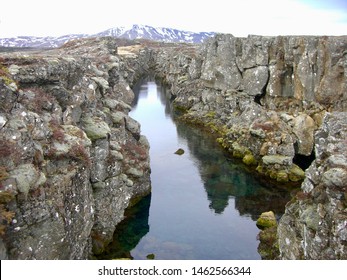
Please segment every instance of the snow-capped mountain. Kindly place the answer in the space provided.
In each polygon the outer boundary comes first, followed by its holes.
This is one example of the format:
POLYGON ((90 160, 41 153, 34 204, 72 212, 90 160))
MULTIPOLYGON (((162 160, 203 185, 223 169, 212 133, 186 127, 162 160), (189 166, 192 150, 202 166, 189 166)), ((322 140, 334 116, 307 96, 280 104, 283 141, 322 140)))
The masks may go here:
POLYGON ((214 36, 215 33, 211 32, 195 32, 185 31, 169 28, 163 28, 161 27, 157 28, 145 25, 134 25, 129 28, 124 27, 112 28, 97 34, 97 36, 108 36, 124 38, 129 39, 137 39, 141 38, 146 39, 157 41, 170 42, 175 42, 198 43, 202 43, 206 38, 214 36))
POLYGON ((90 35, 82 34, 74 34, 70 35, 66 35, 58 37, 46 37, 24 36, 20 36, 12 38, 0 38, 0 46, 7 47, 15 47, 42 48, 53 48, 58 47, 62 45, 68 41, 79 38, 90 37, 90 35))
POLYGON ((44 37, 22 36, 11 38, 0 38, 0 46, 7 47, 21 47, 44 48, 51 48, 58 47, 70 40, 80 38, 110 36, 119 38, 134 39, 146 39, 158 41, 169 42, 202 43, 206 38, 214 36, 215 32, 195 32, 185 31, 169 28, 157 28, 145 25, 133 25, 129 27, 120 27, 112 28, 96 34, 73 34, 56 37, 44 37))

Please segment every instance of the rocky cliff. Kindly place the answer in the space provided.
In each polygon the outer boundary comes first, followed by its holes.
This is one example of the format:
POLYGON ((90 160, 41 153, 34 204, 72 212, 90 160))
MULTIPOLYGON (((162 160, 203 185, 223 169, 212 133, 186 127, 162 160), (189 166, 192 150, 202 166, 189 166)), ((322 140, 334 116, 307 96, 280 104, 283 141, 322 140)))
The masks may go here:
POLYGON ((217 35, 201 46, 144 42, 117 48, 111 39, 88 39, 66 44, 63 48, 42 53, 8 54, 1 56, 0 116, 1 136, 1 202, 8 205, 1 208, 3 222, 10 222, 3 239, 9 258, 86 258, 91 252, 98 253, 110 239, 115 226, 122 218, 124 209, 133 201, 150 192, 148 153, 148 142, 140 133, 140 125, 127 116, 133 96, 131 88, 142 76, 152 74, 169 86, 174 106, 183 112, 182 120, 193 123, 215 133, 223 147, 265 177, 283 183, 293 182, 302 183, 301 190, 287 206, 286 212, 279 223, 278 234, 281 258, 307 259, 346 258, 346 181, 347 175, 346 155, 347 37, 272 37, 250 36, 246 38, 236 38, 230 35, 217 35))
POLYGON ((346 236, 347 226, 346 197, 347 180, 346 157, 347 62, 347 37, 272 37, 250 36, 246 38, 236 38, 230 35, 218 35, 204 43, 201 48, 188 47, 171 50, 159 50, 156 55, 156 75, 170 85, 174 104, 185 112, 183 119, 205 127, 219 136, 218 141, 236 157, 241 158, 245 164, 252 166, 261 174, 279 182, 300 182, 305 178, 300 191, 288 205, 279 225, 278 234, 281 259, 347 259, 346 236))
POLYGON ((66 45, 62 48, 45 52, 1 53, 0 100, 0 150, 1 212, 2 226, 1 258, 20 259, 84 259, 100 252, 111 239, 116 225, 122 220, 125 208, 150 192, 148 143, 145 137, 140 134, 140 125, 128 116, 134 94, 123 78, 120 69, 123 63, 121 57, 117 55, 117 46, 115 40, 104 38, 77 41, 66 45))
POLYGON ((302 185, 302 192, 298 193, 286 207, 286 211, 278 226, 279 246, 282 259, 347 259, 347 156, 347 112, 334 112, 325 114, 322 126, 315 134, 315 149, 316 159, 306 171, 306 177, 302 185))
POLYGON ((230 35, 217 35, 206 43, 199 49, 189 48, 179 49, 174 52, 162 51, 157 55, 157 74, 170 85, 176 106, 186 111, 185 119, 202 124, 220 135, 219 142, 235 156, 242 158, 246 164, 255 165, 260 173, 279 181, 301 181, 304 177, 303 171, 313 159, 314 133, 321 125, 324 114, 329 111, 345 111, 347 106, 346 75, 346 59, 347 37, 270 37, 250 36, 246 38, 236 38, 230 35))

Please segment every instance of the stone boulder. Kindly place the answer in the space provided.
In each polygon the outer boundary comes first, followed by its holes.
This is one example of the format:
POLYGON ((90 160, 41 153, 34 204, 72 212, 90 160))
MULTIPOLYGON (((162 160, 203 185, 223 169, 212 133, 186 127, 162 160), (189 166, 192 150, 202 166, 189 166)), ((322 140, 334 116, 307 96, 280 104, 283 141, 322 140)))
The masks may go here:
POLYGON ((303 113, 296 117, 293 121, 293 132, 295 135, 297 139, 297 146, 298 148, 297 153, 302 155, 309 156, 312 152, 314 141, 314 133, 316 126, 314 120, 309 116, 303 113))
POLYGON ((17 191, 21 194, 26 198, 27 198, 29 191, 37 188, 41 185, 42 185, 46 182, 46 178, 45 174, 40 171, 32 164, 21 164, 23 165, 19 165, 16 169, 11 170, 9 173, 9 177, 13 178, 15 181, 17 191))
POLYGON ((107 123, 102 120, 103 119, 92 117, 86 117, 82 119, 83 127, 84 130, 88 137, 89 138, 93 141, 97 140, 98 139, 106 138, 111 132, 111 131, 107 123))
POLYGON ((269 71, 267 66, 257 66, 257 67, 246 69, 245 70, 242 77, 243 77, 244 91, 251 96, 261 95, 266 87, 269 77, 269 71))
POLYGON ((269 228, 272 227, 277 226, 277 223, 275 215, 273 211, 269 211, 267 212, 263 212, 258 219, 256 223, 257 227, 261 229, 269 228))
POLYGON ((205 82, 205 86, 220 90, 234 89, 238 89, 241 85, 241 75, 236 63, 236 47, 235 49, 236 38, 230 35, 217 36, 216 37, 209 39, 209 43, 204 45, 203 53, 203 57, 204 57, 201 69, 201 74, 200 79, 205 82))

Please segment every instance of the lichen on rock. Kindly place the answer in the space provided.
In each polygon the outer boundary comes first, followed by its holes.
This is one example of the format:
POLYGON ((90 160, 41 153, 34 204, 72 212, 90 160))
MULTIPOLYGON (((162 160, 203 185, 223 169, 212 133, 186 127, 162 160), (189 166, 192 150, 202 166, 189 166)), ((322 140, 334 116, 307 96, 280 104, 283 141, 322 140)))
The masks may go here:
POLYGON ((102 250, 111 239, 116 226, 123 218, 124 210, 134 201, 150 192, 148 144, 140 135, 140 126, 127 116, 133 96, 129 86, 122 76, 121 70, 115 68, 114 62, 119 60, 114 51, 110 52, 108 45, 103 43, 110 38, 99 39, 95 38, 71 42, 60 48, 47 51, 41 50, 30 53, 2 53, 1 61, 9 69, 5 75, 14 81, 18 87, 10 87, 0 78, 0 123, 1 127, 0 152, 1 187, 13 194, 14 198, 7 206, 9 211, 14 213, 13 221, 7 226, 0 253, 10 259, 86 259, 97 253, 92 250, 102 250), (131 178, 125 175, 129 168, 127 163, 132 161, 135 155, 123 149, 124 143, 137 149, 141 154, 137 158, 136 172, 131 172, 131 178), (121 98, 123 89, 125 98, 121 98))
POLYGON ((346 146, 344 143, 347 133, 346 112, 336 112, 334 113, 327 113, 322 126, 315 135, 315 146, 316 160, 306 172, 306 176, 302 186, 303 193, 299 196, 299 193, 287 207, 284 215, 280 221, 278 229, 279 245, 280 252, 283 259, 347 259, 347 252, 344 244, 346 240, 346 224, 347 216, 345 212, 346 206, 346 197, 347 175, 344 156, 347 152, 346 146))
POLYGON ((98 139, 106 138, 111 132, 111 131, 107 123, 100 119, 96 118, 88 117, 86 117, 82 119, 83 129, 89 138, 93 141, 97 140, 98 139))

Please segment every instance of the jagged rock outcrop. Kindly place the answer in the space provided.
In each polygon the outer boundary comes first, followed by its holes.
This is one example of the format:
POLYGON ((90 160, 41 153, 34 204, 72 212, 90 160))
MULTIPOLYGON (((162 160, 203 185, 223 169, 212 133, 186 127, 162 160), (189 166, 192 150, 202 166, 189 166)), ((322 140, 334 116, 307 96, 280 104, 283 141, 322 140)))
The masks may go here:
POLYGON ((306 177, 302 185, 302 191, 298 193, 294 199, 286 206, 286 211, 280 222, 278 230, 279 242, 279 247, 282 259, 347 259, 347 156, 347 112, 335 112, 333 113, 327 113, 320 129, 315 133, 315 147, 316 159, 306 171, 306 177))
POLYGON ((257 170, 265 175, 282 182, 303 180, 304 173, 297 158, 310 160, 313 150, 313 133, 320 125, 326 111, 345 111, 347 106, 346 85, 346 59, 347 37, 272 37, 252 36, 241 38, 221 34, 210 39, 199 49, 193 47, 160 50, 156 56, 156 74, 170 85, 176 106, 186 110, 185 119, 195 123, 199 123, 220 134, 220 141, 223 146, 246 163, 257 165, 257 170))
POLYGON ((7 202, 7 208, 2 208, 1 218, 13 214, 13 218, 3 235, 6 252, 2 250, 2 254, 10 259, 85 259, 102 251, 103 247, 111 240, 115 227, 123 218, 124 209, 150 192, 148 142, 140 132, 140 125, 128 116, 134 95, 122 75, 122 58, 117 55, 117 45, 115 39, 103 38, 74 41, 59 49, 43 52, 33 52, 1 54, 0 96, 0 160, 1 202, 7 202))
POLYGON ((281 259, 347 259, 346 234, 347 227, 346 204, 346 147, 347 71, 347 37, 272 37, 250 36, 246 38, 236 38, 230 35, 218 35, 204 44, 201 49, 187 48, 171 50, 160 50, 156 57, 156 74, 171 86, 171 92, 177 107, 185 111, 184 119, 203 126, 220 135, 219 142, 235 156, 242 158, 244 163, 257 166, 257 171, 280 182, 305 180, 301 186, 302 190, 286 208, 286 212, 279 224, 278 231, 281 259), (314 160, 305 173, 303 169, 314 160))

